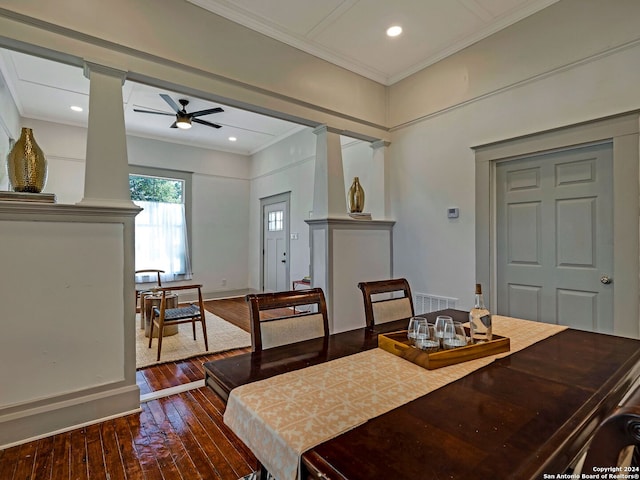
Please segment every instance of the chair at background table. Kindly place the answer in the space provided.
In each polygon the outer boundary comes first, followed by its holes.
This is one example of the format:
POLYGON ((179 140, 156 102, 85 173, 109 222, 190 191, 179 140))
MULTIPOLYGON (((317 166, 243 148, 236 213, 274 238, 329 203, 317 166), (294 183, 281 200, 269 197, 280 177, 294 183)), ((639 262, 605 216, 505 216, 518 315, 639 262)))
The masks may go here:
POLYGON ((158 346, 157 361, 160 361, 164 328, 168 326, 178 325, 184 323, 192 323, 194 342, 196 339, 196 322, 201 322, 205 345, 205 351, 208 351, 208 340, 206 326, 205 311, 201 291, 202 285, 196 284, 191 285, 186 285, 157 288, 162 296, 159 307, 153 307, 151 317, 149 337, 149 349, 152 345, 154 327, 159 328, 158 337, 158 346), (197 303, 175 308, 167 308, 167 295, 176 291, 187 291, 189 290, 197 290, 197 303))
POLYGON ((411 291, 408 281, 403 278, 377 281, 360 282, 357 287, 362 291, 364 302, 365 317, 367 327, 373 327, 374 325, 411 317, 414 316, 414 311, 411 291), (397 295, 402 293, 402 297, 397 295))
MULTIPOLYGON (((135 270, 135 277, 137 277, 145 274, 153 274, 157 278, 155 287, 161 287, 161 274, 165 273, 164 270, 156 269, 144 269, 140 270, 135 270)), ((141 301, 138 306, 139 300, 141 297, 141 293, 149 291, 153 286, 140 289, 136 288, 135 293, 136 312, 138 311, 138 307, 139 307, 143 317, 143 306, 141 301)), ((148 283, 146 282, 135 282, 138 283, 148 283)), ((153 275, 146 275, 151 276, 153 275)))
MULTIPOLYGON (((597 428, 584 457, 584 461, 574 473, 594 474, 594 467, 632 467, 636 468, 640 466, 640 387, 637 387, 597 428)), ((635 474, 638 470, 631 470, 626 473, 623 469, 622 473, 635 474)))
POLYGON ((322 289, 318 288, 311 289, 246 295, 245 299, 249 305, 249 309, 251 328, 252 351, 258 351, 292 343, 322 337, 328 337, 329 333, 327 310, 325 298, 322 289), (310 311, 298 314, 284 315, 280 317, 266 319, 261 318, 260 311, 288 308, 294 308, 301 306, 311 306, 310 311))

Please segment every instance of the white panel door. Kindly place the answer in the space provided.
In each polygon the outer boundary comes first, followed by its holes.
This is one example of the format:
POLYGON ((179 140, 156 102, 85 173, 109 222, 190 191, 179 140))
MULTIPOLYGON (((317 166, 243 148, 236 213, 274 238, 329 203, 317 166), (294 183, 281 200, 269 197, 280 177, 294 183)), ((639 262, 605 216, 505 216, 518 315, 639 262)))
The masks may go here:
POLYGON ((499 163, 497 167, 496 199, 497 213, 497 286, 498 314, 563 325, 586 330, 613 333, 613 283, 607 280, 613 278, 612 221, 612 145, 608 143, 499 163))
POLYGON ((287 275, 288 263, 287 252, 288 218, 286 218, 286 201, 272 204, 265 205, 263 211, 263 278, 264 284, 263 288, 265 292, 283 291, 288 289, 287 275))

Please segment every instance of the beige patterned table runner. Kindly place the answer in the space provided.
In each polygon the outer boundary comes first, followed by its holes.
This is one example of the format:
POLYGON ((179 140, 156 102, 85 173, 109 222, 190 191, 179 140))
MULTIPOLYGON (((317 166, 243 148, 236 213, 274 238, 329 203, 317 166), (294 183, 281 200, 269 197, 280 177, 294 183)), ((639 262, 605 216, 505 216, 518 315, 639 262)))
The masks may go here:
POLYGON ((299 478, 299 460, 303 452, 356 426, 458 379, 490 363, 497 358, 508 355, 555 334, 566 327, 504 317, 493 316, 494 333, 510 338, 510 352, 500 354, 430 371, 380 349, 373 349, 236 388, 231 392, 223 420, 252 451, 269 472, 279 480, 295 480, 299 478))

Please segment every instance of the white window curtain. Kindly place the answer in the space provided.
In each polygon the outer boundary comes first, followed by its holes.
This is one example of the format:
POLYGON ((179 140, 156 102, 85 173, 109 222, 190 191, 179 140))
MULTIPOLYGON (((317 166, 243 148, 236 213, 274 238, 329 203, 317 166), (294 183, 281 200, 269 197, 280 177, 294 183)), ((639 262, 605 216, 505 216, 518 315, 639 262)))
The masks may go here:
POLYGON ((188 279, 192 278, 191 266, 189 257, 185 208, 184 204, 143 201, 134 201, 134 203, 144 209, 136 216, 135 225, 135 251, 136 255, 135 264, 136 270, 143 269, 161 269, 165 271, 161 278, 167 281, 188 279))

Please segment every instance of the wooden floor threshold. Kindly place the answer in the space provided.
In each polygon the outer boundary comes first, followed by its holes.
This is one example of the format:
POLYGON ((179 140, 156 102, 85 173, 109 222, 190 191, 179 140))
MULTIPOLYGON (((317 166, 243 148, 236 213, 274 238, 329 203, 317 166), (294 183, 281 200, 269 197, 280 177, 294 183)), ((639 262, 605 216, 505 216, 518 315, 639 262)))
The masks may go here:
POLYGON ((141 394, 140 399, 140 403, 143 403, 172 395, 174 395, 199 388, 205 387, 205 380, 198 380, 192 382, 186 383, 163 389, 154 391, 146 394, 141 394))

